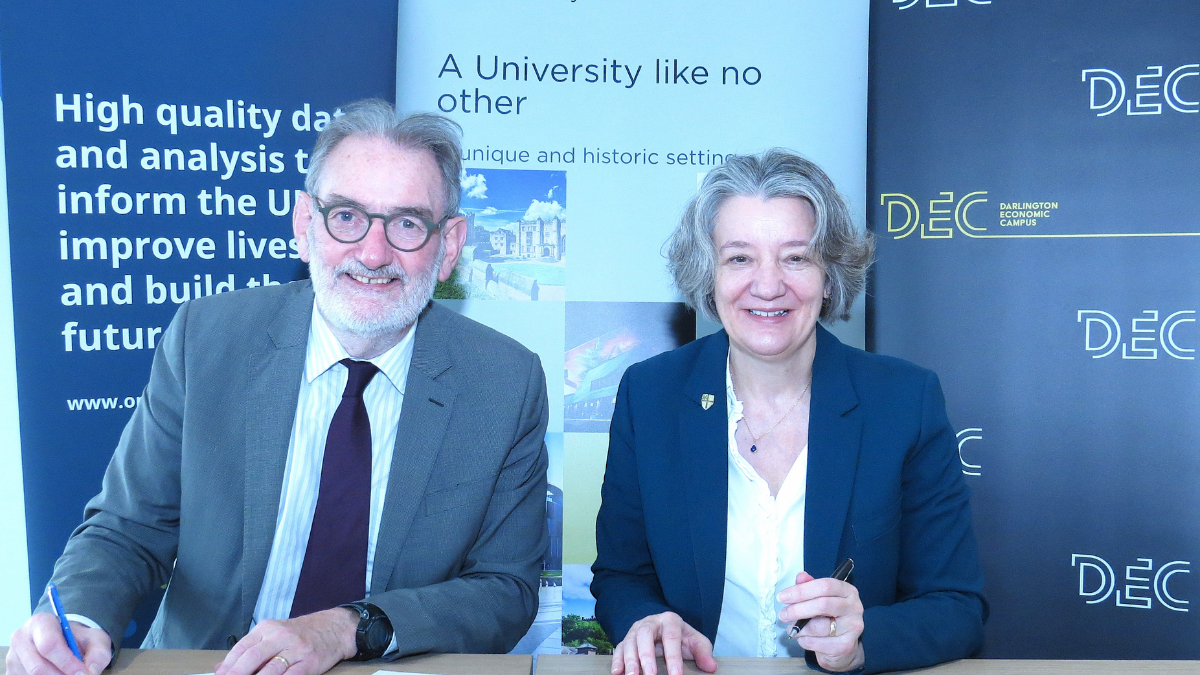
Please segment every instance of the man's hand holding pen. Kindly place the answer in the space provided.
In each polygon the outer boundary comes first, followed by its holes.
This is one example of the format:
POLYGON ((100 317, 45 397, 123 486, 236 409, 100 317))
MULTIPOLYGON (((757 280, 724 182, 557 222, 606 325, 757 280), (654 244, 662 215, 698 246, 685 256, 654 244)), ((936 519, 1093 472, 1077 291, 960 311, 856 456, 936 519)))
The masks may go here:
POLYGON ((10 641, 11 646, 6 656, 7 675, 98 675, 110 662, 112 655, 111 639, 105 631, 72 622, 71 628, 83 658, 74 656, 66 640, 58 619, 51 613, 39 613, 33 615, 29 621, 12 634, 10 641))

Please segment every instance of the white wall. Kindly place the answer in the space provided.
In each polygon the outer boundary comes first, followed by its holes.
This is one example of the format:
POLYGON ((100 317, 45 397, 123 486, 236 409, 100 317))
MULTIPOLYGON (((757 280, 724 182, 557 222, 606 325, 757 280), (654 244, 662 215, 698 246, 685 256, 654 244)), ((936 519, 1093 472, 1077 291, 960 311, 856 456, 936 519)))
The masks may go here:
POLYGON ((10 634, 29 617, 30 603, 27 548, 16 379, 11 272, 8 230, 7 187, 4 156, 3 108, 0 102, 0 645, 7 645, 10 634))

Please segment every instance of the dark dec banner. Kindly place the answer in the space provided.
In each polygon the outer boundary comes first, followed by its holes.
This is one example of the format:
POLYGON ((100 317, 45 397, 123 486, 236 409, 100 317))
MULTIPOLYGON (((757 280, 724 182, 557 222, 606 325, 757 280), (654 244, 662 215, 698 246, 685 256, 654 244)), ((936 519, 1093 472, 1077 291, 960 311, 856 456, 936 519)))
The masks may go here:
MULTIPOLYGON (((221 0, 217 2, 42 3, 3 2, 1 37, 16 350, 31 589, 35 604, 71 530, 79 523, 85 501, 99 490, 101 475, 147 379, 154 347, 179 305, 190 298, 297 278, 303 271, 291 234, 290 213, 316 134, 345 102, 369 96, 394 98, 396 9, 395 1, 249 3, 221 0)), ((154 611, 151 604, 126 636, 139 641, 154 611)))
POLYGON ((1192 0, 1055 0, 874 0, 871 15, 868 215, 880 247, 869 308, 867 346, 878 352, 902 357, 935 370, 942 380, 973 500, 991 610, 984 656, 1014 658, 1200 659, 1200 414, 1200 329, 1200 262, 1200 40, 1200 4, 1192 0))

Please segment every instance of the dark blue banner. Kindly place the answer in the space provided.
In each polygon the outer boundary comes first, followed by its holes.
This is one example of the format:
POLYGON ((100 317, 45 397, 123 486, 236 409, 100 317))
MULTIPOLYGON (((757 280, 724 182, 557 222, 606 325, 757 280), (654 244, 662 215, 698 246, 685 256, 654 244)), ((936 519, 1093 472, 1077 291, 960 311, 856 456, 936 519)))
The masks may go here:
MULTIPOLYGON (((71 529, 79 523, 84 502, 99 490, 100 478, 145 383, 155 343, 182 301, 233 289, 292 280, 304 273, 291 236, 290 213, 316 134, 344 102, 370 96, 394 99, 397 3, 375 0, 353 0, 334 4, 303 1, 285 4, 254 2, 3 3, 0 28, 17 364, 31 588, 36 602, 71 529)), ((138 641, 148 624, 143 625, 126 636, 138 641)))
POLYGON ((991 607, 985 656, 1012 658, 1200 659, 1200 589, 1195 568, 1200 559, 1200 422, 1194 412, 1199 395, 1200 221, 1195 204, 1200 180, 1200 5, 1192 0, 1023 2, 1015 0, 874 0, 871 15, 868 215, 880 247, 868 307, 868 347, 914 361, 940 374, 973 500, 991 607))

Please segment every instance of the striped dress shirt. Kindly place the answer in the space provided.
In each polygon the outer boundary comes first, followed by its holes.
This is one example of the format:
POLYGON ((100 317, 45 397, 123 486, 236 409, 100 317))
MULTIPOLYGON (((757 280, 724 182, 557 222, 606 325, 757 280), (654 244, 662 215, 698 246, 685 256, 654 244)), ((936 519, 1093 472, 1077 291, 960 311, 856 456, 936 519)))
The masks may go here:
MULTIPOLYGON (((288 619, 305 554, 317 501, 323 457, 328 429, 347 383, 348 369, 338 362, 349 356, 331 331, 318 309, 314 307, 307 346, 305 366, 290 440, 273 544, 253 616, 255 622, 288 619)), ((366 581, 363 597, 369 596, 372 579, 373 561, 388 482, 407 376, 411 360, 416 326, 415 322, 401 341, 385 353, 369 360, 381 370, 370 382, 363 395, 371 427, 372 463, 366 581)))

